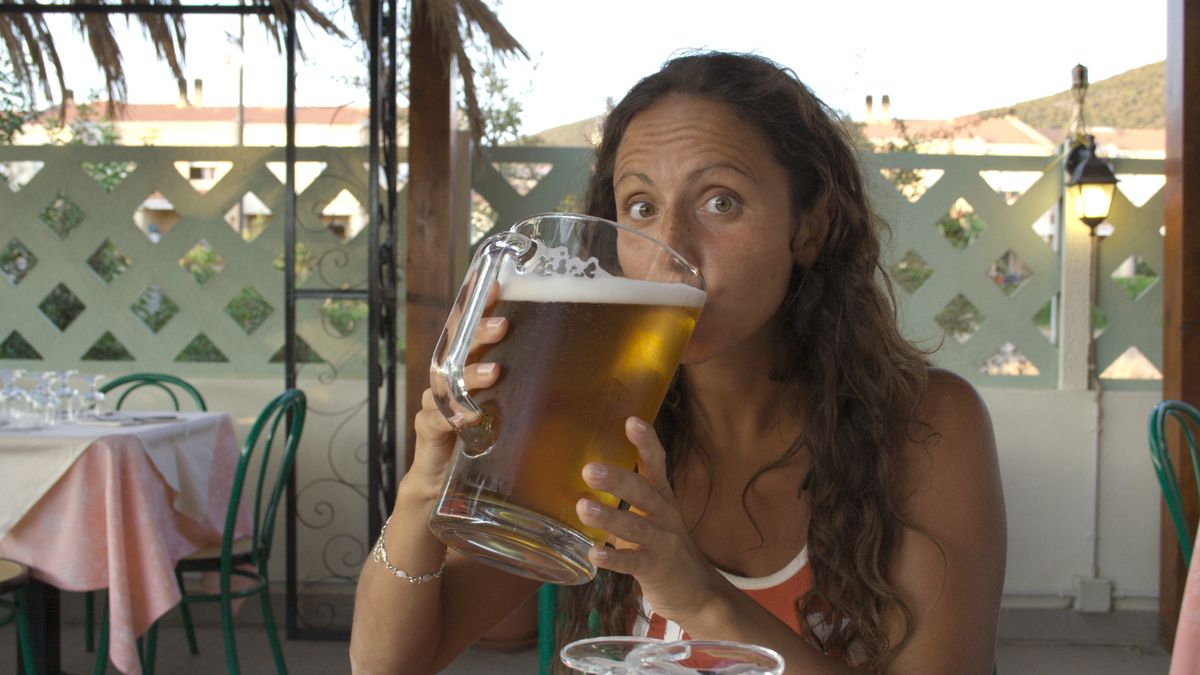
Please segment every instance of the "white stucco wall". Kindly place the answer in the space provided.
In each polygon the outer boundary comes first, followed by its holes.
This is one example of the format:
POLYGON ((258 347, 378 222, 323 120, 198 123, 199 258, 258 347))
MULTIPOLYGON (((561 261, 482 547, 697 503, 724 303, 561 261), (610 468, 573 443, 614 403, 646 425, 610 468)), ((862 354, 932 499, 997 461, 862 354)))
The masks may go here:
MULTIPOLYGON (((1084 391, 988 389, 981 392, 989 407, 996 433, 1008 515, 1008 559, 1005 596, 1057 598, 1074 596, 1073 578, 1092 574, 1093 465, 1094 459, 1093 393, 1084 391)), ((1159 490, 1149 459, 1146 431, 1149 411, 1160 398, 1160 392, 1105 392, 1101 420, 1100 481, 1099 577, 1113 580, 1116 598, 1138 600, 1158 595, 1159 490)))
MULTIPOLYGON (((1045 390, 987 389, 981 391, 991 413, 998 444, 1008 515, 1008 557, 1005 593, 1010 600, 1024 602, 1043 600, 1050 604, 1072 597, 1074 577, 1091 575, 1093 397, 1090 392, 1045 390)), ((1159 495, 1146 444, 1146 420, 1159 392, 1105 392, 1102 416, 1099 575, 1112 580, 1118 603, 1144 601, 1157 595, 1159 495)), ((345 415, 329 416, 321 412, 346 409, 366 398, 363 380, 342 380, 333 385, 300 382, 310 392, 310 417, 304 434, 299 485, 308 485, 316 474, 327 475, 332 462, 344 475, 359 476, 365 494, 365 408, 347 421, 345 415)), ((356 546, 340 538, 329 545, 327 532, 365 532, 365 500, 350 488, 327 483, 310 488, 301 498, 304 517, 330 523, 326 530, 301 529, 300 567, 302 575, 325 577, 331 568, 344 572, 361 561, 356 546)), ((281 389, 282 380, 195 380, 213 410, 232 411, 241 440, 264 403, 281 389)), ((283 538, 279 538, 272 561, 278 575, 283 577, 283 538)))

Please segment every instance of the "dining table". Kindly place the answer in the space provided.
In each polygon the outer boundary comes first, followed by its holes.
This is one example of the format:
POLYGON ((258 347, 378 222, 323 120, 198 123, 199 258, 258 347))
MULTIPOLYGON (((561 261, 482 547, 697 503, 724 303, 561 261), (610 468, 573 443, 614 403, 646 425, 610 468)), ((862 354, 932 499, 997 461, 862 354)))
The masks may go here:
MULTIPOLYGON (((26 564, 33 575, 30 600, 36 657, 45 673, 59 673, 59 591, 106 591, 109 626, 109 657, 119 672, 135 675, 142 672, 136 640, 160 617, 180 602, 181 594, 175 575, 176 562, 197 550, 220 543, 240 452, 230 415, 218 412, 123 411, 40 428, 0 427, 0 556, 26 564)), ((238 536, 251 531, 248 510, 240 507, 236 528, 238 536)))

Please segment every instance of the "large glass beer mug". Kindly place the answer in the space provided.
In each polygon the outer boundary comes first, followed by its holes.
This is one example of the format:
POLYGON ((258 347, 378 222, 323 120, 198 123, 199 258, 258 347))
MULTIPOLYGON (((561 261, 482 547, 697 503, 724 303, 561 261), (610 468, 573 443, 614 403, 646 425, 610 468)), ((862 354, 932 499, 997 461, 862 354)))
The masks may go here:
POLYGON ((596 573, 586 554, 591 546, 603 543, 604 533, 581 524, 574 507, 583 495, 614 507, 615 497, 588 489, 580 474, 585 463, 596 462, 633 469, 638 453, 625 434, 625 420, 631 416, 654 420, 706 298, 700 272, 664 244, 633 229, 590 216, 556 213, 533 216, 484 241, 479 247, 432 359, 431 387, 439 408, 460 435, 445 489, 429 522, 434 534, 453 549, 520 576, 561 584, 585 583, 596 573), (501 369, 497 382, 490 388, 468 393, 463 377, 467 362, 496 362, 501 369), (508 318, 508 331, 499 343, 471 353, 473 338, 483 316, 508 318))

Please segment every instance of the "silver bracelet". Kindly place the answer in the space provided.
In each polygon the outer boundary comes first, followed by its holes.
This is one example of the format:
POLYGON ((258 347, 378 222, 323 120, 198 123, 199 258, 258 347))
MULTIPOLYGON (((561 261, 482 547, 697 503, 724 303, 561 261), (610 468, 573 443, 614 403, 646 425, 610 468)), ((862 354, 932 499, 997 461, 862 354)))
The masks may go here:
POLYGON ((376 563, 382 563, 393 576, 415 585, 423 584, 441 578, 445 568, 445 557, 439 568, 433 572, 418 576, 413 576, 403 570, 392 565, 388 559, 386 550, 384 546, 384 537, 390 516, 384 522, 379 538, 373 549, 373 558, 376 563))

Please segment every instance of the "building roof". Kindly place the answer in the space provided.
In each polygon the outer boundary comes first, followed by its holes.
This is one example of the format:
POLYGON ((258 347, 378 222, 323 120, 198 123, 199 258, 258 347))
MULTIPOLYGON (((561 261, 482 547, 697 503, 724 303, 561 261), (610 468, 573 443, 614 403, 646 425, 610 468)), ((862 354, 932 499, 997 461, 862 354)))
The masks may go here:
MULTIPOLYGON (((1094 135, 1098 146, 1117 148, 1126 152, 1144 153, 1165 152, 1165 129, 1142 129, 1099 127, 1088 127, 1088 133, 1094 135)), ((1061 128, 1041 129, 1040 132, 1056 144, 1061 144, 1066 134, 1066 130, 1061 128)))
MULTIPOLYGON (((174 104, 141 104, 129 103, 116 108, 112 121, 125 123, 206 122, 217 122, 226 123, 236 119, 239 109, 235 106, 181 106, 174 104)), ((296 112, 296 123, 314 125, 347 125, 360 126, 368 122, 370 113, 368 108, 320 106, 316 107, 297 107, 296 112)), ((283 124, 285 120, 285 109, 281 107, 246 106, 243 111, 245 124, 283 124)), ((73 102, 67 102, 66 122, 70 123, 76 117, 77 109, 73 102)), ((42 119, 59 115, 60 107, 43 112, 42 119)), ((99 105, 103 109, 102 101, 99 105)))
POLYGON ((1012 116, 985 118, 973 115, 943 120, 879 120, 865 124, 862 129, 863 136, 872 141, 878 143, 899 139, 900 130, 898 122, 902 122, 911 136, 925 140, 967 140, 993 145, 1034 145, 1050 148, 1055 144, 1041 133, 1012 116))

